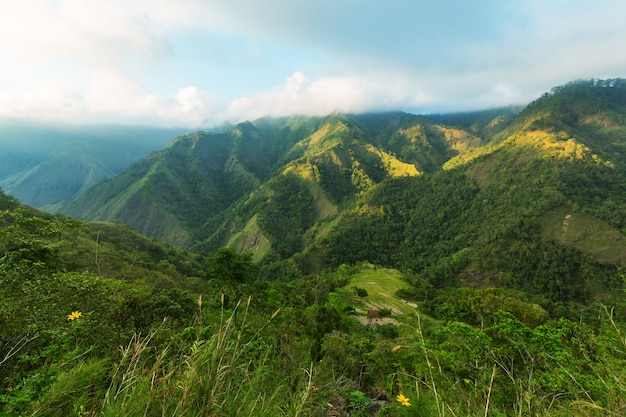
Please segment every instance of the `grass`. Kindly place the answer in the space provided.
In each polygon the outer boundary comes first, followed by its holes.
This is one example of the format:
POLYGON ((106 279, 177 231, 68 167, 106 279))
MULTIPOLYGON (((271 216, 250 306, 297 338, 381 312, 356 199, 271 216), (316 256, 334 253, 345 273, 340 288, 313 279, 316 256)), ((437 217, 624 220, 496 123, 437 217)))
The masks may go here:
POLYGON ((396 292, 401 289, 406 289, 410 287, 408 283, 404 281, 400 272, 392 269, 378 268, 371 266, 366 269, 362 269, 357 273, 353 275, 347 285, 337 290, 337 292, 346 302, 350 303, 355 296, 352 288, 355 287, 366 289, 368 296, 362 300, 368 307, 374 307, 378 309, 384 308, 388 308, 392 310, 394 314, 411 314, 415 313, 416 309, 395 295, 396 292))
POLYGON ((248 324, 250 297, 245 304, 239 303, 229 315, 223 308, 219 325, 203 338, 202 334, 207 330, 202 323, 202 301, 198 301, 200 311, 194 328, 189 328, 189 334, 195 333, 198 338, 181 352, 171 346, 155 350, 156 330, 146 336, 134 335, 126 347, 121 348, 119 360, 110 365, 107 360, 93 360, 82 362, 66 371, 60 373, 41 399, 34 404, 32 416, 62 416, 79 415, 84 417, 145 416, 180 416, 199 417, 258 416, 297 417, 304 414, 311 398, 313 368, 303 370, 306 377, 288 384, 286 380, 275 378, 276 370, 273 366, 274 347, 262 343, 261 331, 280 313, 278 309, 265 323, 251 329, 248 324))
POLYGON ((367 145, 366 148, 368 151, 379 156, 387 171, 390 176, 398 177, 399 176, 416 176, 421 174, 413 164, 403 162, 398 159, 392 155, 374 147, 370 145, 367 145))

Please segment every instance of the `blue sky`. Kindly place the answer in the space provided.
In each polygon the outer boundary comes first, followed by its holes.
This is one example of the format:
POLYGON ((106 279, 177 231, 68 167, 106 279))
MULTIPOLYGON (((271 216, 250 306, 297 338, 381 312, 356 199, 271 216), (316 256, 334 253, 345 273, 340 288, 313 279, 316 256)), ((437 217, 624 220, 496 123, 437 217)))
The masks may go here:
POLYGON ((401 110, 419 113, 473 110, 512 104, 526 104, 552 87, 575 79, 626 77, 626 4, 621 0, 428 0, 97 0, 4 0, 0 17, 0 116, 81 123, 114 123, 196 127, 207 127, 263 117, 296 114, 324 115, 335 111, 353 112, 401 110))

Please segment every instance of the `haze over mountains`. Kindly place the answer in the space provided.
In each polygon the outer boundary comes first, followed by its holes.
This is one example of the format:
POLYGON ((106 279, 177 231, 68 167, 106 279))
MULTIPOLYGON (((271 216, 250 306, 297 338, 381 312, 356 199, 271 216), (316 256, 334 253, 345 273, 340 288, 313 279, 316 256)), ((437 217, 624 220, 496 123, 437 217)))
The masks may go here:
POLYGON ((110 178, 129 166, 129 164, 146 156, 151 152, 161 149, 176 135, 184 133, 189 130, 106 125, 83 126, 64 124, 47 124, 3 118, 0 122, 0 188, 27 204, 54 212, 56 204, 65 199, 73 199, 103 179, 110 178))

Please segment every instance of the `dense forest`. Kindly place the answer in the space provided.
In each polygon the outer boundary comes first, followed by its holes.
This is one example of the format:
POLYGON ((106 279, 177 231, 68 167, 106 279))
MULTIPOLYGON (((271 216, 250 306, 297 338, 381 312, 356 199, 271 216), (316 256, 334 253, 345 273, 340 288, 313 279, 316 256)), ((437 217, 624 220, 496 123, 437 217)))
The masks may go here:
POLYGON ((425 117, 396 113, 260 120, 220 133, 201 132, 182 137, 66 206, 72 215, 82 210, 91 221, 42 212, 0 193, 0 415, 23 416, 614 416, 626 414, 626 95, 624 80, 578 81, 553 89, 518 113, 508 109, 472 114, 425 117))

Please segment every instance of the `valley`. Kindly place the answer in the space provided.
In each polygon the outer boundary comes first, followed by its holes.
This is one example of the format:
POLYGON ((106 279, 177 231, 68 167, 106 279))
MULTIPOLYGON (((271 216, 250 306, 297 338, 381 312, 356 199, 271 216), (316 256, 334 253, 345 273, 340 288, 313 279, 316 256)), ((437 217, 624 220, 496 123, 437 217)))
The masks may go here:
POLYGON ((398 112, 264 118, 211 131, 179 132, 125 132, 106 153, 100 147, 106 139, 80 147, 71 141, 46 154, 55 157, 23 171, 5 164, 0 184, 34 190, 29 198, 39 198, 58 186, 39 207, 0 191, 0 414, 12 416, 157 416, 168 415, 211 416, 464 416, 622 416, 626 409, 626 290, 626 83, 620 80, 578 80, 555 88, 522 108, 503 108, 463 114, 420 115, 398 112), (50 172, 64 157, 72 168, 59 177, 50 172), (133 152, 123 145, 125 138, 146 133, 133 152), (114 169, 110 164, 120 152, 128 155, 114 169), (74 177, 72 185, 58 178, 74 177))

